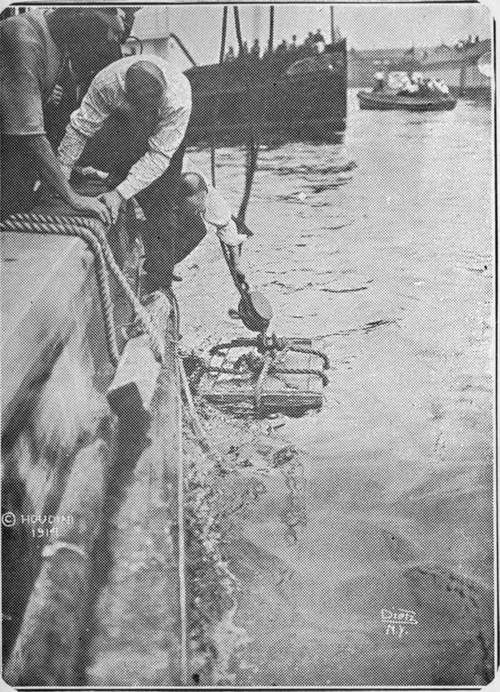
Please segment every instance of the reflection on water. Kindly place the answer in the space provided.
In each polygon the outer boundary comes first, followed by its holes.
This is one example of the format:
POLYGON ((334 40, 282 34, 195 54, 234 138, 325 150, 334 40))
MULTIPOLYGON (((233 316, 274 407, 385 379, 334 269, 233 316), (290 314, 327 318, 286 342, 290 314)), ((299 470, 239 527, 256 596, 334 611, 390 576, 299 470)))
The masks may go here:
MULTIPOLYGON (((240 534, 230 550, 230 568, 241 580, 242 592, 235 620, 252 639, 231 663, 238 685, 295 685, 482 684, 491 674, 493 612, 492 469, 492 215, 491 120, 489 110, 461 100, 454 111, 422 114, 358 111, 352 95, 344 145, 287 145, 263 152, 246 221, 256 234, 247 244, 248 274, 253 284, 264 289, 274 307, 273 331, 281 335, 316 337, 330 358, 332 369, 322 412, 299 419, 286 419, 278 433, 299 450, 300 482, 291 495, 286 483, 273 483, 241 518, 240 534), (381 611, 394 615, 388 623, 381 620, 381 611)), ((227 317, 227 308, 238 300, 213 238, 186 260, 180 291, 185 342, 200 345, 241 332, 241 326, 227 317)), ((237 205, 244 188, 243 151, 226 149, 217 153, 219 185, 237 205)), ((203 151, 194 156, 204 165, 209 159, 203 151)))

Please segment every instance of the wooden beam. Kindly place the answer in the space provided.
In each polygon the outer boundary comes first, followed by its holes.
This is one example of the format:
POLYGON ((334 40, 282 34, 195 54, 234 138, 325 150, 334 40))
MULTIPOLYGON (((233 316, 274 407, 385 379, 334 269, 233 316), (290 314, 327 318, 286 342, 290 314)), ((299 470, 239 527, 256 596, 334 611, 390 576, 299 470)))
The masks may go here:
MULTIPOLYGON (((113 412, 120 416, 130 415, 135 412, 143 413, 149 410, 162 364, 157 361, 149 345, 149 335, 142 334, 129 340, 123 351, 112 382, 107 393, 108 402, 113 412)), ((171 307, 170 302, 165 294, 158 292, 153 295, 150 303, 146 307, 152 318, 152 326, 164 339, 171 307)))
POLYGON ((71 473, 53 527, 58 530, 46 547, 46 558, 27 605, 19 634, 4 672, 4 678, 11 686, 32 685, 46 686, 74 684, 74 675, 83 616, 89 589, 89 558, 96 539, 102 528, 104 498, 107 469, 110 462, 107 445, 101 439, 84 448, 76 455, 71 473))

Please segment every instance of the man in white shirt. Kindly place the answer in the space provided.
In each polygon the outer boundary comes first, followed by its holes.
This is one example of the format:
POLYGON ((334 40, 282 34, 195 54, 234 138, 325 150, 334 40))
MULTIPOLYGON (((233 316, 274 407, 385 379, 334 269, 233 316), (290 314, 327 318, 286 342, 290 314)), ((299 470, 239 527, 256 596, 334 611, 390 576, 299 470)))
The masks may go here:
POLYGON ((108 181, 114 189, 100 196, 115 222, 122 204, 134 196, 147 218, 144 239, 146 253, 146 291, 170 287, 175 264, 183 259, 199 243, 206 233, 205 223, 215 226, 220 239, 228 246, 235 269, 243 275, 239 267, 240 244, 245 237, 237 232, 228 206, 213 188, 209 189, 201 175, 183 171, 184 139, 191 110, 191 89, 188 79, 160 57, 153 55, 139 55, 123 58, 109 65, 96 75, 79 108, 72 115, 57 155, 68 179, 76 162, 109 172, 108 181))

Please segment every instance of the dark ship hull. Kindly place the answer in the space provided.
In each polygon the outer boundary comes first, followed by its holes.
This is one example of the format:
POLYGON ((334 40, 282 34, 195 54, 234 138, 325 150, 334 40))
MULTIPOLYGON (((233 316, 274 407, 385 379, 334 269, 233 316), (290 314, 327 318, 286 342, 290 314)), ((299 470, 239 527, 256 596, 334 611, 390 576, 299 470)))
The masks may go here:
POLYGON ((260 143, 271 145, 291 141, 338 141, 346 125, 347 85, 346 42, 344 38, 319 53, 312 54, 310 50, 300 48, 259 58, 249 55, 222 64, 194 67, 185 72, 193 88, 193 108, 187 135, 188 145, 212 143, 219 145, 231 145, 247 142, 250 136, 260 143))

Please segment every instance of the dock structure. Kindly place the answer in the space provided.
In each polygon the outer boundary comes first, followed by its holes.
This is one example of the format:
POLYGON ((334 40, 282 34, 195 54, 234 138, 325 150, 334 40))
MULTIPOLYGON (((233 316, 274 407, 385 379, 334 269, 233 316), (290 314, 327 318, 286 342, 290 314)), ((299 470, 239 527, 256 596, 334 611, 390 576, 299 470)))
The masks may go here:
MULTIPOLYGON (((130 340, 117 368, 112 365, 107 348, 93 254, 79 237, 2 232, 2 346, 3 566, 3 655, 5 680, 12 686, 96 684, 133 684, 133 674, 145 676, 135 684, 176 685, 180 683, 179 574, 176 538, 178 530, 177 494, 178 462, 180 457, 179 394, 171 304, 164 294, 157 294, 148 307, 153 321, 163 326, 164 356, 161 365, 152 358, 138 358, 138 338, 130 340), (137 398, 122 394, 134 390, 135 377, 137 398)), ((133 277, 139 260, 135 239, 134 216, 127 213, 106 233, 114 255, 124 272, 133 277)), ((132 309, 109 277, 117 342, 120 352, 125 344, 120 329, 132 320, 132 309)), ((33 212, 67 219, 70 210, 61 204, 37 209, 33 212)))

